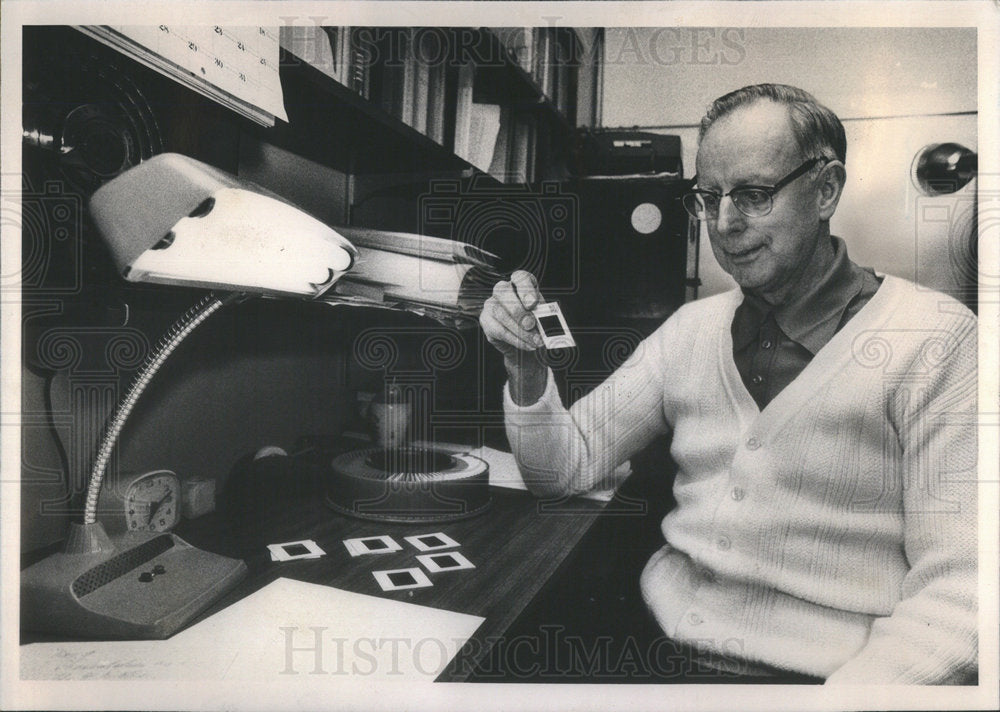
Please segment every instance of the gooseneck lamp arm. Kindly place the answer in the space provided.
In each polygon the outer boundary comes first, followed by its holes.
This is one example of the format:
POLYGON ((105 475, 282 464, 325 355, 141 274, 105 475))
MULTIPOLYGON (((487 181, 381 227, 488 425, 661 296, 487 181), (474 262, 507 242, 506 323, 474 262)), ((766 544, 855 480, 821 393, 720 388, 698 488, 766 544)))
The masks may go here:
POLYGON ((143 390, 168 356, 186 336, 220 307, 254 293, 266 296, 308 298, 319 296, 352 266, 358 251, 335 231, 263 189, 186 156, 168 153, 153 157, 100 188, 91 199, 91 213, 123 277, 129 281, 229 289, 237 293, 221 298, 211 293, 180 318, 163 337, 143 365, 107 427, 90 473, 83 524, 95 524, 104 474, 123 425, 143 390))
POLYGON ((212 314, 224 306, 244 298, 244 294, 234 293, 221 298, 211 292, 181 316, 161 338, 157 345, 144 362, 107 426, 91 470, 83 518, 84 526, 97 524, 97 512, 98 502, 107 466, 121 431, 139 398, 162 365, 182 341, 212 314))
POLYGON ((98 505, 108 463, 128 418, 153 377, 181 342, 217 310, 246 296, 237 292, 220 297, 211 292, 194 305, 166 332, 144 362, 107 425, 91 470, 82 524, 71 523, 64 550, 37 563, 21 573, 21 608, 23 629, 99 638, 167 638, 186 625, 199 613, 242 580, 247 570, 244 562, 194 547, 172 533, 135 530, 109 536, 98 518, 98 505), (141 572, 156 569, 171 573, 154 582, 141 572))

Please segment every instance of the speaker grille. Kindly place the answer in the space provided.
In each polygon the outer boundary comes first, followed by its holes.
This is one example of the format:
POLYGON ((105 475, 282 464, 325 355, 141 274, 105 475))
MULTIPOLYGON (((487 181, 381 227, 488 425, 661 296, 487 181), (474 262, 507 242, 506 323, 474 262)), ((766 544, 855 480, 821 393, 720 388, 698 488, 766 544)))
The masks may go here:
POLYGON ((77 577, 72 584, 72 592, 76 597, 81 598, 140 566, 173 547, 174 543, 172 537, 168 535, 161 535, 127 551, 117 555, 77 577))

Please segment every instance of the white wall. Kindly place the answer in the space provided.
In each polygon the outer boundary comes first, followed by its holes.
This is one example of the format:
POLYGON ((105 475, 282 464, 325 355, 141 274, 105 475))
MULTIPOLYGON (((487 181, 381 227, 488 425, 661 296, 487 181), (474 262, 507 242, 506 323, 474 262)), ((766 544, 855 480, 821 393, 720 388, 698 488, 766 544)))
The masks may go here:
MULTIPOLYGON (((975 182, 954 196, 930 199, 919 195, 908 178, 914 156, 926 144, 953 141, 977 149, 977 102, 975 29, 874 28, 608 29, 603 112, 605 126, 644 126, 681 136, 685 174, 693 176, 698 121, 711 99, 741 86, 765 81, 794 84, 811 92, 844 120, 848 141, 848 186, 830 227, 847 241, 852 258, 861 264, 950 291, 969 275, 967 266, 953 256, 967 240, 975 182)), ((704 238, 700 258, 703 296, 731 287, 732 282, 716 263, 704 238)))

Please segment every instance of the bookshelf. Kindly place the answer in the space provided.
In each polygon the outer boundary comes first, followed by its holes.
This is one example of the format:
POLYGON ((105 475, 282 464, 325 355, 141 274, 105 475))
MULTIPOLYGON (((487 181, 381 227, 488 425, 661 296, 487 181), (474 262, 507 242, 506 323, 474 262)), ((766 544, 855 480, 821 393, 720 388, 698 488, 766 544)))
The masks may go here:
MULTIPOLYGON (((372 27, 279 27, 279 75, 287 118, 266 127, 180 84, 131 56, 69 26, 25 27, 24 41, 32 60, 25 105, 58 132, 60 119, 52 107, 99 106, 118 141, 131 147, 149 131, 162 137, 154 151, 177 151, 250 178, 294 201, 328 223, 409 232, 424 231, 418 204, 434 180, 456 180, 499 189, 567 179, 577 163, 576 128, 599 126, 603 30, 598 28, 372 27), (150 109, 139 130, 101 97, 130 85, 150 109)), ((35 152, 58 173, 61 158, 56 151, 35 152)), ((102 167, 82 186, 88 190, 110 177, 102 167)), ((134 104, 133 98, 122 98, 121 106, 134 104)))
POLYGON ((350 167, 359 174, 410 172, 413 163, 424 163, 424 174, 458 169, 487 176, 499 183, 530 183, 538 180, 564 178, 567 174, 575 126, 599 124, 599 87, 603 34, 599 29, 559 28, 443 28, 330 27, 324 28, 282 28, 282 79, 289 116, 288 128, 275 128, 294 147, 302 127, 324 122, 330 128, 325 143, 341 145, 345 136, 366 147, 350 167), (288 97, 312 96, 312 100, 291 106, 288 97))

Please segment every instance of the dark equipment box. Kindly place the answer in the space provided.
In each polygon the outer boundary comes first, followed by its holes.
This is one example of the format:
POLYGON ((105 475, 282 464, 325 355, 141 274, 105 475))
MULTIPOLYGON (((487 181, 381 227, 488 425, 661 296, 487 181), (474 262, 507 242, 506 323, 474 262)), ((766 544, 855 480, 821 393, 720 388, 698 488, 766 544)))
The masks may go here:
POLYGON ((670 173, 679 178, 683 176, 680 136, 674 135, 665 135, 636 131, 615 130, 588 132, 582 136, 578 164, 581 175, 641 175, 670 173))

